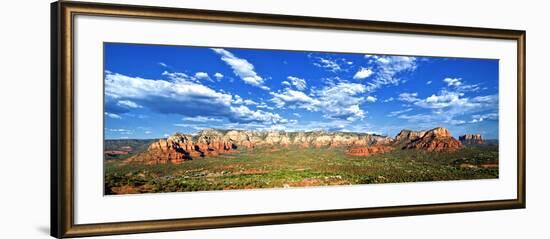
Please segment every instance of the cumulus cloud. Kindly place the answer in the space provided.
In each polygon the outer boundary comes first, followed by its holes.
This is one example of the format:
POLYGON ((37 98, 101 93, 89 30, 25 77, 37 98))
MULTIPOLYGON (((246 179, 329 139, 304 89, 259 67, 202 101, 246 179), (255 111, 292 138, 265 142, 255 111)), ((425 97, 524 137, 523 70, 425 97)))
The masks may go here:
POLYGON ((477 123, 482 122, 488 120, 498 120, 498 113, 494 112, 493 113, 489 113, 480 115, 481 114, 473 115, 472 116, 472 120, 469 122, 472 123, 477 123))
POLYGON ((496 107, 496 104, 498 104, 498 95, 493 95, 470 97, 465 97, 464 93, 445 90, 443 90, 437 94, 433 94, 425 99, 419 100, 414 104, 416 105, 425 108, 435 109, 448 108, 452 107, 457 108, 457 111, 463 111, 465 112, 470 110, 486 109, 492 107, 496 107))
POLYGON ((235 75, 239 77, 247 84, 255 86, 265 90, 269 90, 269 88, 264 85, 264 79, 256 73, 254 65, 249 62, 245 59, 239 58, 232 53, 224 49, 218 48, 211 49, 217 54, 221 55, 221 60, 231 67, 235 75))
POLYGON ((233 104, 237 104, 252 105, 258 105, 258 103, 252 100, 248 99, 244 99, 238 95, 234 95, 234 100, 232 102, 233 104))
POLYGON ((369 63, 374 64, 375 68, 376 75, 372 81, 368 83, 367 88, 368 91, 371 92, 383 86, 388 85, 397 85, 403 81, 400 76, 401 73, 406 72, 414 71, 417 67, 417 60, 415 57, 403 56, 387 56, 369 55, 365 55, 365 58, 369 59, 369 63))
POLYGON ((369 102, 373 103, 377 101, 377 98, 372 96, 367 96, 366 101, 369 102))
POLYGON ((304 92, 293 90, 288 88, 278 92, 273 92, 270 94, 274 97, 270 100, 279 108, 287 107, 293 109, 298 108, 305 109, 309 111, 321 111, 324 117, 332 119, 342 119, 352 121, 364 118, 366 113, 358 106, 368 100, 364 97, 360 97, 361 94, 366 92, 366 87, 361 84, 342 82, 338 83, 338 84, 326 86, 321 89, 312 91, 310 95, 306 95, 304 92))
POLYGON ((224 75, 218 72, 217 71, 214 75, 214 76, 217 80, 221 80, 224 76, 224 75))
MULTIPOLYGON (((171 72, 165 71, 161 74, 164 76, 168 78, 169 80, 177 83, 178 82, 189 82, 189 81, 198 83, 200 82, 197 78, 193 77, 181 72, 171 72)), ((110 75, 114 74, 109 72, 110 75)))
POLYGON ((292 85, 297 88, 296 89, 300 90, 304 90, 306 88, 307 84, 305 80, 304 79, 292 76, 288 76, 287 78, 290 82, 291 86, 292 85))
POLYGON ((462 84, 461 79, 462 78, 445 78, 443 81, 449 85, 447 86, 460 86, 462 84))
MULTIPOLYGON (((119 101, 131 101, 158 113, 169 114, 177 114, 189 117, 196 117, 201 116, 205 117, 226 118, 230 121, 239 122, 259 122, 263 120, 267 123, 274 122, 284 122, 283 118, 277 114, 266 112, 259 110, 254 111, 249 109, 243 105, 235 105, 233 96, 227 93, 219 92, 201 84, 188 80, 186 75, 172 74, 168 75, 178 79, 169 81, 163 80, 154 80, 128 76, 116 73, 107 73, 105 79, 106 105, 112 104, 116 98, 119 101)), ((241 99, 244 104, 252 102, 241 99)))
POLYGON ((209 80, 210 78, 208 74, 209 73, 203 72, 196 72, 195 74, 195 78, 199 79, 200 80, 209 80))
POLYGON ((318 67, 323 68, 329 71, 334 72, 342 71, 343 70, 339 63, 335 60, 329 59, 330 58, 317 57, 315 62, 312 64, 318 67))
MULTIPOLYGON (((492 110, 498 108, 498 95, 488 95, 471 97, 467 97, 464 93, 457 91, 451 91, 444 89, 438 93, 424 98, 419 98, 417 93, 403 93, 399 95, 399 100, 406 102, 423 109, 429 110, 430 114, 404 115, 399 115, 399 118, 406 119, 412 122, 419 121, 428 122, 442 122, 455 125, 459 125, 467 123, 465 120, 457 119, 466 115, 492 110)), ((472 123, 475 120, 479 121, 483 117, 473 117, 472 123)))
POLYGON ((332 86, 327 86, 315 92, 315 94, 319 97, 319 101, 322 102, 322 108, 325 114, 324 116, 328 118, 339 119, 345 119, 351 121, 365 118, 365 112, 358 106, 365 101, 365 98, 360 96, 362 94, 366 92, 366 87, 362 84, 342 82, 332 86))
POLYGON ((389 98, 383 100, 382 102, 387 103, 387 102, 391 102, 395 100, 393 97, 389 97, 389 98))
POLYGON ((404 101, 410 103, 418 101, 419 99, 417 98, 418 94, 419 93, 415 93, 417 92, 411 93, 406 92, 404 93, 399 94, 399 100, 404 101))
POLYGON ((159 62, 158 64, 163 67, 166 68, 170 67, 165 63, 163 62, 159 62))
POLYGON ((354 74, 353 79, 364 79, 372 75, 373 73, 373 71, 372 70, 368 68, 363 68, 363 67, 358 71, 357 71, 355 75, 354 74))
POLYGON ((297 108, 301 108, 306 109, 312 111, 317 111, 321 103, 320 101, 313 98, 307 95, 303 92, 290 89, 288 88, 278 92, 273 92, 269 93, 274 97, 271 100, 277 108, 282 108, 286 106, 293 109, 297 108))
POLYGON ((460 78, 452 78, 448 77, 443 79, 444 82, 447 83, 447 86, 459 92, 476 92, 481 90, 480 84, 468 84, 465 82, 460 78))
POLYGON ((274 113, 262 111, 263 110, 258 110, 254 111, 243 105, 236 107, 232 107, 231 110, 232 114, 230 116, 230 121, 234 122, 251 123, 251 122, 260 123, 276 124, 287 123, 287 120, 282 118, 280 115, 274 113))

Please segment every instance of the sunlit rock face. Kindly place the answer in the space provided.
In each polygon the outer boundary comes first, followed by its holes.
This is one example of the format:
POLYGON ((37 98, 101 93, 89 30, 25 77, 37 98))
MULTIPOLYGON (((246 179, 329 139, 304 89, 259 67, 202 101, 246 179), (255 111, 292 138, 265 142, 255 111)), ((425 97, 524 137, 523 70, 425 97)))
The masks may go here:
POLYGON ((466 135, 459 136, 459 142, 460 140, 462 144, 466 145, 483 144, 484 142, 483 138, 482 138, 481 134, 464 134, 466 135))
POLYGON ((462 143, 454 138, 452 136, 450 132, 445 128, 439 127, 428 131, 424 133, 421 137, 411 141, 405 145, 402 149, 409 149, 424 150, 430 152, 450 152, 455 151, 462 148, 462 143))

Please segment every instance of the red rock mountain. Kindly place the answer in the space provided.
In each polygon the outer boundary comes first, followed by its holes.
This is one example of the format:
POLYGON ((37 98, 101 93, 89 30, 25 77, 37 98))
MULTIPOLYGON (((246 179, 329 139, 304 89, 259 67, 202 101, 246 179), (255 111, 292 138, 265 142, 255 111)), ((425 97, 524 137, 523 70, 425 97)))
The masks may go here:
POLYGON ((406 129, 400 131, 397 136, 396 134, 395 141, 397 143, 406 143, 417 139, 423 136, 426 132, 427 131, 414 131, 406 129))
POLYGON ((462 148, 462 143, 454 138, 452 136, 450 132, 445 128, 438 127, 428 131, 421 136, 421 137, 411 141, 402 147, 402 149, 409 149, 424 150, 430 152, 450 152, 455 151, 462 148))
POLYGON ((249 149, 257 147, 313 147, 317 148, 326 147, 330 148, 341 147, 358 147, 387 144, 391 144, 394 140, 390 137, 371 134, 348 133, 340 132, 336 133, 320 131, 308 132, 293 132, 275 131, 267 132, 232 130, 227 131, 211 129, 206 129, 201 131, 196 135, 192 135, 177 133, 165 139, 158 140, 150 145, 147 150, 127 159, 128 162, 132 161, 143 162, 148 164, 171 163, 178 163, 196 158, 214 156, 221 154, 234 152, 238 149, 249 149))
POLYGON ((428 131, 421 131, 403 130, 394 138, 379 135, 341 132, 334 133, 321 131, 305 132, 294 132, 274 131, 268 132, 258 131, 225 130, 205 129, 194 135, 177 133, 165 139, 161 139, 151 144, 146 151, 142 152, 127 159, 127 162, 142 162, 147 164, 180 163, 186 160, 236 152, 238 150, 260 147, 296 147, 305 148, 309 147, 318 148, 334 148, 341 147, 346 148, 345 153, 354 156, 367 156, 386 153, 396 148, 443 152, 454 151, 462 147, 462 143, 451 136, 451 134, 447 129, 438 127, 428 131))
POLYGON ((466 145, 478 144, 482 144, 485 142, 480 134, 466 134, 458 137, 460 142, 466 145))
POLYGON ((384 145, 371 145, 373 146, 361 147, 351 147, 346 150, 346 154, 352 156, 369 156, 373 155, 386 153, 392 151, 394 148, 390 146, 384 145))

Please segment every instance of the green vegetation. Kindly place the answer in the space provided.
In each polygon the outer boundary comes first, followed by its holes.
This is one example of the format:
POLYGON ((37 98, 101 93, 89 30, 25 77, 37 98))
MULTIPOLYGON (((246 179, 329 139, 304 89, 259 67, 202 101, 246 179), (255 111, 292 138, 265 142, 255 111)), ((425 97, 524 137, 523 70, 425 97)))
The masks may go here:
POLYGON ((217 157, 201 158, 177 164, 146 165, 139 163, 125 163, 120 160, 105 160, 105 194, 129 193, 172 192, 239 189, 290 187, 382 183, 387 183, 498 178, 498 145, 483 147, 467 147, 451 153, 427 153, 423 151, 407 150, 395 150, 389 153, 364 157, 345 156, 344 149, 313 149, 284 148, 276 150, 265 148, 222 155, 217 157))

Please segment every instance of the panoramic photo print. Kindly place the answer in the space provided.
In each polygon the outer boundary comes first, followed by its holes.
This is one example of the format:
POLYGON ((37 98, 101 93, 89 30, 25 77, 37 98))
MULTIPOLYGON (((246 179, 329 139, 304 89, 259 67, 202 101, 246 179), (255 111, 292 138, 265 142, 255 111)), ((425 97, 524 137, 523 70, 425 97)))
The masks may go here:
POLYGON ((499 62, 495 59, 487 59, 324 52, 114 43, 104 43, 104 195, 300 187, 488 179, 499 179, 499 157, 498 153, 499 123, 499 62))

